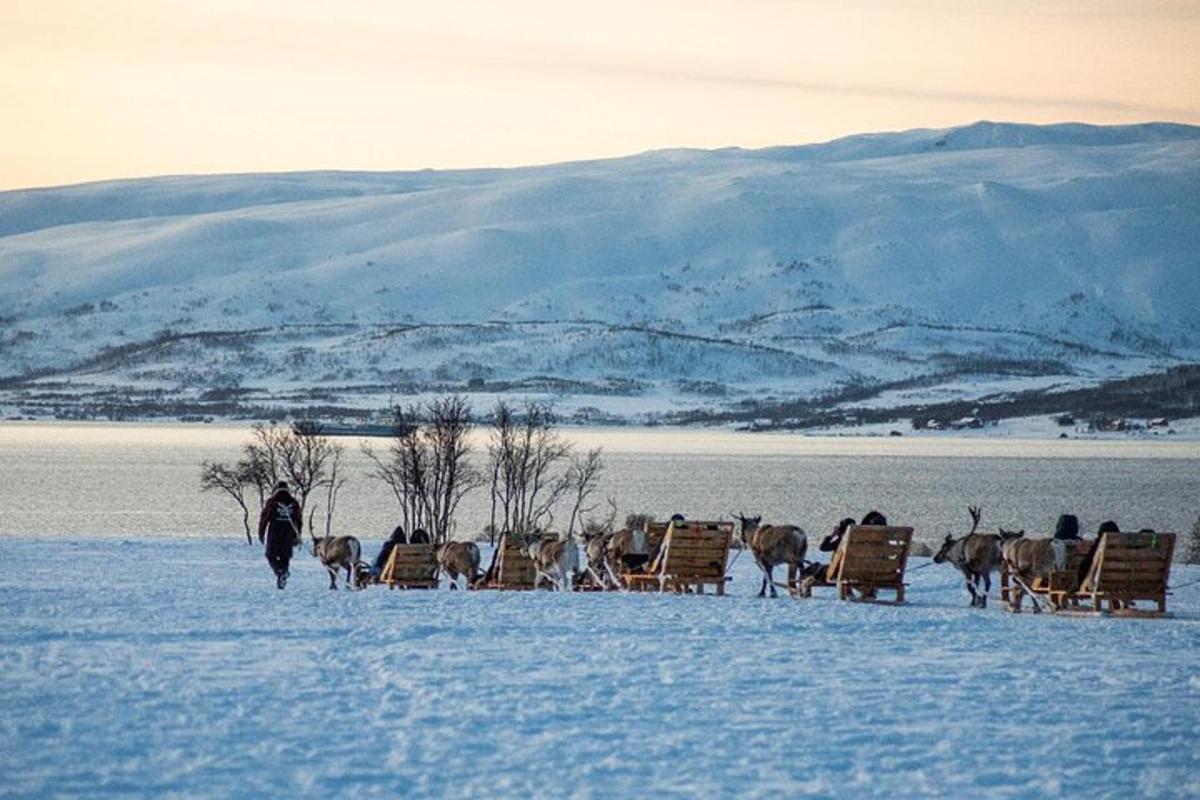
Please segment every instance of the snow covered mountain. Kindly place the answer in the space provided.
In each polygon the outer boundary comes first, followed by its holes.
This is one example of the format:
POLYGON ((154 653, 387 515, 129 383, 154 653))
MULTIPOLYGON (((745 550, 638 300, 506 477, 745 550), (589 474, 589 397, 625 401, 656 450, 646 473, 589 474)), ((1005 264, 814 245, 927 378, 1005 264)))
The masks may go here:
POLYGON ((914 396, 972 397, 1024 387, 1074 386, 1200 361, 1200 128, 1167 124, 1110 127, 979 123, 960 128, 858 136, 818 145, 756 150, 664 150, 618 159, 501 170, 168 177, 0 193, 0 410, 12 414, 120 405, 141 413, 188 406, 220 412, 288 407, 372 408, 413 393, 451 389, 553 396, 567 409, 590 408, 623 417, 790 397, 899 403, 914 396))

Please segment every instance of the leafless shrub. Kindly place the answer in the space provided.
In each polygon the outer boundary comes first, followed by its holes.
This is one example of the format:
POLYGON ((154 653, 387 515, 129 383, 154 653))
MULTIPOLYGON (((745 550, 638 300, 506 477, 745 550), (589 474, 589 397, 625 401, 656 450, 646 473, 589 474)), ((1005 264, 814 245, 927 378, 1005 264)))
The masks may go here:
POLYGON ((482 475, 469 461, 470 450, 469 435, 474 425, 470 405, 465 398, 456 395, 433 400, 422 406, 397 407, 394 412, 393 437, 385 453, 378 453, 368 444, 363 444, 363 452, 372 464, 370 475, 389 486, 401 508, 404 526, 410 531, 420 528, 427 528, 435 542, 446 542, 452 530, 457 507, 465 495, 483 483, 482 475))
POLYGON ((488 447, 492 505, 491 526, 493 530, 510 531, 522 534, 544 528, 552 522, 554 506, 569 493, 573 485, 569 467, 559 472, 559 466, 570 461, 573 449, 557 432, 552 408, 546 404, 527 402, 519 414, 504 401, 500 401, 493 412, 492 425, 488 447))
MULTIPOLYGON (((279 481, 288 480, 303 511, 311 494, 320 488, 326 488, 326 533, 330 531, 338 493, 346 482, 346 476, 338 474, 344 447, 322 433, 318 425, 310 422, 300 422, 292 426, 255 424, 252 429, 251 440, 242 447, 243 457, 233 467, 217 462, 203 462, 201 466, 201 489, 205 491, 219 490, 225 492, 243 511, 243 522, 248 543, 252 542, 250 521, 251 506, 248 494, 257 498, 257 509, 261 509, 279 481)), ((316 509, 310 509, 310 522, 316 509)))
POLYGON ((245 473, 236 467, 231 468, 222 463, 204 461, 201 465, 201 491, 222 491, 235 501, 241 510, 247 544, 253 544, 250 526, 250 510, 247 503, 246 493, 251 484, 245 473))

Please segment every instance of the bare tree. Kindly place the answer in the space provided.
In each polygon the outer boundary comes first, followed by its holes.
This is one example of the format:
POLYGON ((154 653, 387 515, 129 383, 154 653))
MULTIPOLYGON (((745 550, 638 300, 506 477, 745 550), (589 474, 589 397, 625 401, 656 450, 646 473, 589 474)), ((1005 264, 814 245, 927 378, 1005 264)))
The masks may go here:
POLYGON ((302 421, 297 423, 279 439, 279 463, 276 471, 284 476, 293 488, 302 510, 306 507, 309 495, 316 489, 326 484, 330 477, 329 468, 334 462, 340 462, 343 446, 324 434, 319 425, 309 421, 302 421))
POLYGON ((428 424, 421 434, 428 454, 429 473, 424 492, 426 515, 435 542, 443 542, 449 538, 454 515, 461 500, 467 493, 483 484, 482 474, 467 460, 471 450, 469 436, 473 423, 470 404, 465 398, 455 395, 431 401, 427 406, 428 424))
MULTIPOLYGON (((346 476, 339 472, 343 453, 342 445, 338 444, 332 454, 328 472, 328 477, 325 481, 326 493, 325 536, 332 537, 332 522, 336 506, 338 494, 348 480, 346 476)), ((310 521, 310 535, 313 529, 310 521)))
POLYGON ((252 440, 243 446, 243 459, 248 475, 253 477, 260 499, 260 506, 264 503, 281 477, 280 470, 284 441, 290 433, 288 429, 279 427, 273 423, 268 426, 258 423, 252 426, 252 440))
MULTIPOLYGON (((291 427, 257 424, 252 427, 251 440, 242 447, 243 458, 232 468, 222 463, 202 462, 201 490, 221 490, 236 501, 243 512, 243 521, 248 543, 252 541, 250 522, 251 511, 247 493, 252 489, 257 496, 257 508, 261 509, 279 481, 288 479, 303 510, 311 493, 324 486, 327 490, 326 525, 327 533, 331 528, 337 494, 346 483, 346 477, 338 473, 344 447, 322 433, 318 426, 310 422, 301 422, 291 427)), ((310 525, 313 516, 310 509, 310 525)))
POLYGON ((403 525, 409 534, 418 527, 424 527, 424 505, 422 497, 426 483, 427 461, 420 435, 420 409, 416 406, 405 407, 397 406, 394 410, 392 434, 386 453, 378 454, 369 443, 363 442, 362 452, 373 463, 368 475, 387 484, 392 491, 401 509, 403 525))
POLYGON ((499 400, 492 416, 491 429, 487 447, 491 477, 491 489, 490 493, 491 509, 490 522, 488 528, 490 544, 495 545, 497 534, 509 529, 515 492, 514 488, 513 471, 510 466, 514 461, 515 440, 517 421, 511 406, 499 400), (496 521, 498 512, 502 514, 501 522, 496 521))
POLYGON ((583 522, 582 515, 594 511, 598 504, 586 506, 596 488, 600 475, 604 468, 601 448, 594 448, 581 457, 572 454, 567 472, 567 477, 573 501, 568 528, 568 534, 574 533, 577 519, 582 528, 583 522))
POLYGON ((568 471, 558 472, 559 465, 570 457, 573 448, 554 430, 555 419, 550 405, 527 402, 520 415, 501 400, 494 411, 491 434, 488 447, 493 505, 493 529, 496 525, 496 514, 503 513, 500 530, 526 533, 551 524, 555 505, 570 491, 572 484, 568 471))
POLYGON ((447 541, 453 529, 455 514, 463 496, 484 483, 482 476, 469 460, 471 449, 469 436, 474 424, 469 403, 460 395, 431 400, 423 406, 396 407, 392 439, 385 454, 378 453, 368 444, 363 444, 363 452, 372 463, 370 475, 388 485, 401 508, 404 526, 410 531, 419 527, 427 529, 435 542, 447 541))
POLYGON ((243 525, 248 546, 253 543, 250 526, 250 510, 247 504, 246 492, 249 487, 245 474, 222 463, 204 461, 201 465, 201 491, 222 491, 235 501, 242 511, 243 525))

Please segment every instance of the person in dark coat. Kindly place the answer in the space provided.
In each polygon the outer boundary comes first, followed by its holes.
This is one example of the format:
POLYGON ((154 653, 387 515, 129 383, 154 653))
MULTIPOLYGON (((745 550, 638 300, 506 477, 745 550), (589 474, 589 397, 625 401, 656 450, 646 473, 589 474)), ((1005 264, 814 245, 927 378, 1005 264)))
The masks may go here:
POLYGON ((282 590, 285 586, 289 575, 289 566, 295 544, 300 538, 302 523, 302 512, 299 503, 290 493, 288 485, 285 481, 280 481, 271 496, 266 502, 260 514, 258 533, 259 543, 265 543, 265 555, 277 579, 277 588, 282 590))
POLYGON ((1078 518, 1072 514, 1064 514, 1059 517, 1057 521, 1053 538, 1059 540, 1080 540, 1078 518))
POLYGON ((416 544, 429 544, 431 541, 429 533, 426 530, 419 528, 414 531, 409 543, 416 544))
POLYGON ((854 518, 844 518, 839 522, 831 533, 823 539, 819 546, 820 552, 832 552, 836 551, 848 529, 856 524, 854 518))
POLYGON ((882 513, 873 510, 867 513, 863 518, 860 524, 864 526, 887 526, 887 522, 886 518, 882 513))
POLYGON ((395 545, 400 544, 407 544, 407 536, 402 526, 396 526, 389 538, 383 545, 371 568, 371 577, 378 578, 381 574, 395 545))
MULTIPOLYGON (((837 524, 832 532, 823 539, 819 545, 819 551, 833 553, 837 552, 846 534, 856 523, 853 518, 843 518, 837 524)), ((830 568, 834 566, 834 556, 828 565, 817 562, 810 562, 801 569, 801 576, 808 579, 808 587, 805 591, 810 591, 813 583, 823 583, 828 581, 830 568)), ((861 525, 868 526, 887 526, 887 521, 884 515, 877 511, 871 510, 862 519, 861 525)), ((863 597, 874 596, 873 590, 869 590, 863 597)))

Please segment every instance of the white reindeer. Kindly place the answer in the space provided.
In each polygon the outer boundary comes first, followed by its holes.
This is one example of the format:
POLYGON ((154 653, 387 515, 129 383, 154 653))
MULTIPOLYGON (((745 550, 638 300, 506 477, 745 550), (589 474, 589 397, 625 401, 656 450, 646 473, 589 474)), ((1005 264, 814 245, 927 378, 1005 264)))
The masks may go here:
POLYGON ((522 552, 533 560, 536 572, 535 586, 544 578, 550 581, 559 591, 572 591, 574 579, 580 568, 580 560, 577 544, 569 534, 552 541, 543 541, 540 534, 525 534, 523 538, 522 552))

